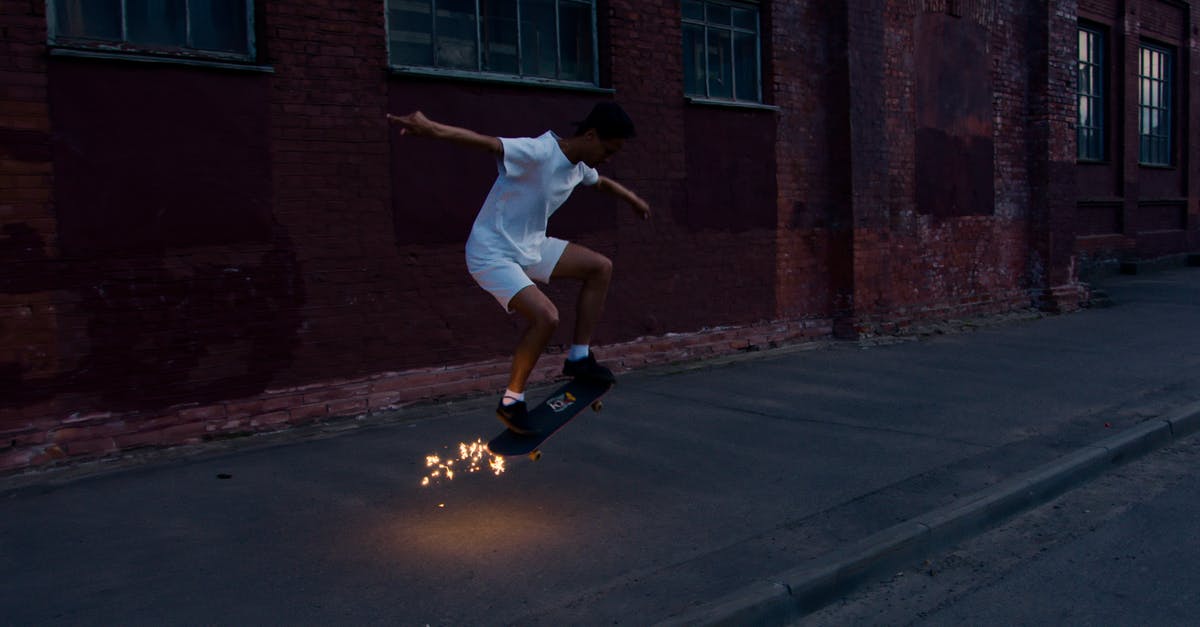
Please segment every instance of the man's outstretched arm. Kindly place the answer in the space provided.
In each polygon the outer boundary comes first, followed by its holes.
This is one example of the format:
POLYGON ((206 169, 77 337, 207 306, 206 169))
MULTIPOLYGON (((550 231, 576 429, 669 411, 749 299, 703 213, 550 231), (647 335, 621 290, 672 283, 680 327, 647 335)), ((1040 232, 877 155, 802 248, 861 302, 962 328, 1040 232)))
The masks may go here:
POLYGON ((610 193, 630 203, 643 220, 650 217, 650 208, 648 204, 635 193, 630 190, 619 183, 602 175, 596 187, 600 190, 610 193))
POLYGON ((399 126, 401 135, 409 134, 445 140, 470 147, 480 148, 498 156, 503 155, 503 145, 498 138, 481 134, 471 130, 439 123, 429 119, 420 111, 416 111, 407 115, 402 116, 386 115, 389 123, 399 126))

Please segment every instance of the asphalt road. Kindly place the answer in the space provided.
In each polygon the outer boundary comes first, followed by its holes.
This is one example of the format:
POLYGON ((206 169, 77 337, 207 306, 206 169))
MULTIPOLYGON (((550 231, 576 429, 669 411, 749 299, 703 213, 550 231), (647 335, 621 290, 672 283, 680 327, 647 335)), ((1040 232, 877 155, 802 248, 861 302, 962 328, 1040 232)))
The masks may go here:
POLYGON ((1194 436, 1151 454, 1018 517, 989 532, 935 556, 925 564, 899 572, 888 581, 864 589, 800 621, 798 625, 909 625, 926 626, 1109 625, 1170 626, 1193 625, 1200 621, 1200 534, 1195 523, 1200 517, 1200 436, 1194 436))
POLYGON ((1151 276, 1117 278, 1109 288, 1115 306, 1063 316, 1018 319, 892 344, 826 343, 704 364, 626 374, 606 399, 604 412, 576 419, 547 445, 542 462, 514 461, 503 475, 461 473, 452 481, 422 487, 426 454, 454 454, 455 444, 497 433, 493 398, 410 408, 390 417, 350 420, 274 436, 221 443, 112 472, 37 475, 0 483, 0 622, 15 624, 644 624, 678 618, 779 572, 783 572, 1200 400, 1199 271, 1180 269, 1151 276))

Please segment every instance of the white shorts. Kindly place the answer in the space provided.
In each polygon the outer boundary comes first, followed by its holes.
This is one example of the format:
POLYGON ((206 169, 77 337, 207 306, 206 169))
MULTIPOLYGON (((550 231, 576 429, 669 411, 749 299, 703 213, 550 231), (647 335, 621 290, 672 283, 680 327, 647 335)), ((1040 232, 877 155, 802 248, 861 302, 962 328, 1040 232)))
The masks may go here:
POLYGON ((529 286, 535 281, 545 284, 549 283, 552 273, 568 244, 567 241, 547 236, 541 247, 541 259, 538 263, 528 266, 522 266, 511 260, 498 260, 480 261, 467 258, 468 269, 471 275, 480 286, 494 297, 505 310, 511 314, 510 301, 519 292, 529 286))

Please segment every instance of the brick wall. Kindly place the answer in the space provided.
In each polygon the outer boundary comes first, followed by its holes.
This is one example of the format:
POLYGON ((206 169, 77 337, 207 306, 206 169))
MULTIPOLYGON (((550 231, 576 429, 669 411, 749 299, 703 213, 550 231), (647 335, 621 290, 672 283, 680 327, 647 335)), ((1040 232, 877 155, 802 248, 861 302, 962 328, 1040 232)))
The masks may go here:
MULTIPOLYGON (((0 395, 15 395, 17 380, 32 385, 53 376, 60 366, 57 338, 55 286, 35 279, 46 275, 41 270, 55 254, 57 233, 52 201, 54 173, 51 161, 49 110, 44 51, 46 35, 44 4, 5 0, 0 3, 0 395)), ((0 448, 16 434, 37 434, 34 439, 44 439, 44 423, 39 423, 22 413, 0 408, 0 448)))
POLYGON ((850 204, 849 118, 845 106, 822 106, 822 101, 845 101, 849 95, 846 41, 846 9, 842 3, 771 2, 770 24, 796 26, 774 29, 768 50, 774 80, 769 91, 769 102, 779 108, 775 150, 777 198, 776 246, 776 309, 772 316, 780 319, 832 315, 840 285, 838 277, 847 275, 850 258, 847 240, 850 204), (817 33, 821 36, 797 37, 796 32, 817 33))
POLYGON ((1026 134, 1030 84, 1029 63, 1040 52, 1026 34, 1039 16, 1026 12, 1020 3, 849 3, 853 131, 853 292, 855 333, 889 332, 919 319, 1005 310, 1029 304, 1029 229, 1032 165, 1026 134), (920 82, 921 72, 943 75, 952 67, 961 79, 952 83, 920 82), (941 137, 934 150, 921 148, 923 128, 941 137), (986 37, 986 51, 954 49, 953 40, 967 45, 986 37), (942 176, 951 186, 929 189, 920 187, 942 176), (992 146, 984 152, 970 152, 975 143, 992 146), (967 69, 958 58, 978 59, 967 69), (917 37, 922 27, 932 34, 922 41, 917 37))
MULTIPOLYGON (((420 77, 388 72, 382 1, 259 1, 257 65, 243 70, 48 55, 43 4, 0 0, 0 284, 0 472, 148 446, 183 444, 361 414, 457 395, 494 393, 503 385, 521 321, 504 313, 466 274, 462 244, 496 170, 490 156, 394 133, 383 115, 421 109, 436 119, 500 136, 569 133, 596 100, 617 99, 637 121, 638 136, 602 170, 651 202, 654 218, 644 223, 627 207, 591 190, 580 190, 551 221, 552 233, 588 246, 614 259, 615 281, 594 344, 618 370, 840 335, 902 331, 917 321, 1003 311, 1039 303, 1068 310, 1082 298, 1074 264, 1073 2, 888 0, 764 3, 764 108, 746 110, 687 103, 682 97, 679 3, 614 0, 599 3, 602 85, 615 94, 420 77), (941 88, 919 80, 924 63, 957 69, 916 33, 925 18, 954 34, 987 37, 986 54, 962 74, 975 97, 949 107, 950 117, 928 117, 941 88), (927 183, 942 164, 917 139, 923 128, 957 141, 991 141, 992 149, 970 153, 967 174, 990 182, 990 194, 974 196, 927 183)), ((541 383, 557 374, 573 317, 574 285, 548 286, 566 321, 532 379, 541 383)), ((1195 229, 1196 201, 1189 194, 1186 219, 1195 229)))

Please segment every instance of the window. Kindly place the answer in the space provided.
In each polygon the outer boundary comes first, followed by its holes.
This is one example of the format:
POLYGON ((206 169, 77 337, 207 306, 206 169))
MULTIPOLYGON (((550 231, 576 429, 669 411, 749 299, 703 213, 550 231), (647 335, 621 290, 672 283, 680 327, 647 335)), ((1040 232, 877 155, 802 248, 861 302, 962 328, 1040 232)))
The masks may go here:
POLYGON ((49 3, 52 44, 115 51, 150 52, 248 60, 253 56, 252 4, 244 0, 54 0, 49 3))
POLYGON ((759 13, 757 5, 753 4, 692 0, 684 0, 682 4, 683 26, 684 94, 691 97, 737 101, 761 102, 759 13))
POLYGON ((595 85, 597 80, 594 0, 388 0, 389 50, 391 65, 403 68, 434 68, 448 73, 464 72, 595 85))
POLYGON ((1172 52, 1168 49, 1147 44, 1140 46, 1139 61, 1139 160, 1142 164, 1166 166, 1171 165, 1172 95, 1172 52))
POLYGON ((1105 159, 1105 91, 1104 79, 1105 59, 1103 54, 1105 38, 1104 33, 1097 29, 1081 26, 1078 30, 1079 47, 1078 52, 1078 70, 1077 91, 1078 113, 1077 136, 1077 155, 1079 160, 1090 161, 1100 161, 1105 159))

